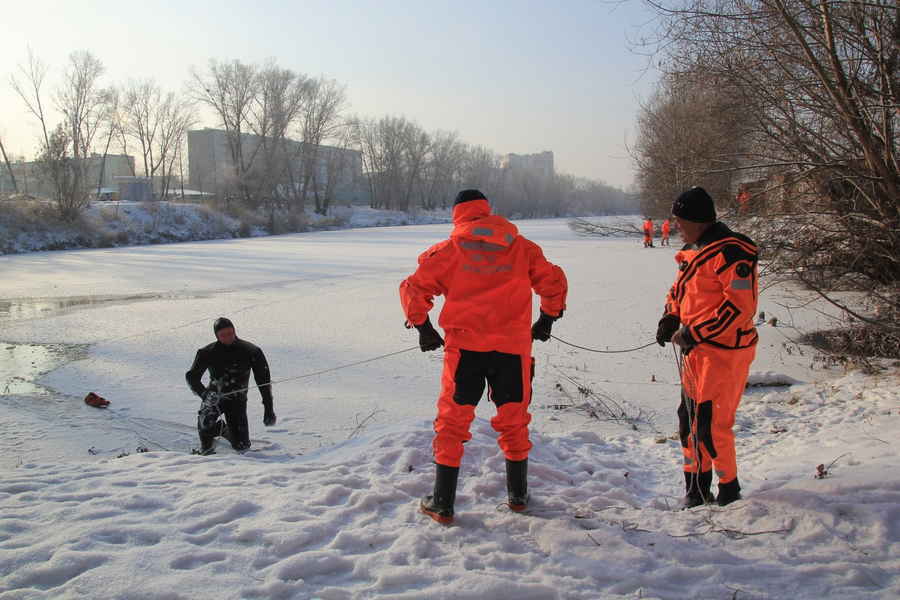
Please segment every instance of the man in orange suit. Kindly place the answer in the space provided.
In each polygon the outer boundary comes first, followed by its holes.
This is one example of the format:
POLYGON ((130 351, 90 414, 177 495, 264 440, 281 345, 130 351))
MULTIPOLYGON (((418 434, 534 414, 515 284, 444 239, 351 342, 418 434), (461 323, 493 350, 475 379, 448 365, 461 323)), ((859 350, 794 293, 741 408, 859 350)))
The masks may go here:
POLYGON ((668 294, 663 317, 658 324, 657 341, 661 346, 670 341, 682 348, 682 397, 678 411, 686 490, 685 507, 689 508, 711 501, 712 470, 718 477, 718 504, 724 506, 740 498, 733 429, 735 416, 755 353, 758 336, 754 325, 758 296, 758 247, 748 237, 732 231, 717 219, 713 200, 703 188, 694 187, 681 194, 675 202, 672 211, 686 245, 675 255, 680 270, 668 294))
POLYGON ((644 247, 653 247, 652 239, 653 235, 653 223, 651 218, 647 217, 643 223, 642 228, 644 236, 644 247))
POLYGON ((671 224, 669 219, 665 219, 661 226, 661 246, 670 246, 670 234, 671 224))
POLYGON ((491 215, 488 201, 479 190, 460 191, 453 207, 453 230, 449 238, 429 248, 419 258, 418 270, 400 284, 400 300, 409 327, 417 328, 422 352, 434 350, 445 344, 443 372, 434 429, 433 451, 436 468, 434 492, 421 500, 420 510, 443 525, 453 522, 455 496, 464 443, 472 438, 469 429, 486 384, 498 412, 490 422, 499 435, 498 443, 506 458, 508 506, 516 512, 527 509, 527 458, 532 445, 528 437, 529 411, 534 364, 531 354, 532 339, 548 341, 553 322, 563 316, 568 284, 562 269, 546 260, 540 246, 518 234, 517 227, 501 216, 491 215), (446 335, 446 343, 430 322, 428 314, 437 295, 446 296, 439 322, 446 335), (531 326, 533 293, 540 295, 540 317, 531 326))

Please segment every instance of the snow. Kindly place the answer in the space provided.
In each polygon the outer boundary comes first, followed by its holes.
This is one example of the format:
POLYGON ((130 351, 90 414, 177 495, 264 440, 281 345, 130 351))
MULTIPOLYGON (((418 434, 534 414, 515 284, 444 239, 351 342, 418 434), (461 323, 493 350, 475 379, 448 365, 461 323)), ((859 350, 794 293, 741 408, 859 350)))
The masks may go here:
MULTIPOLYGON (((447 235, 447 224, 350 230, 160 246, 39 253, 1 257, 0 361, 0 598, 234 599, 279 598, 896 598, 900 593, 900 394, 896 369, 873 375, 816 368, 809 349, 792 344, 793 329, 762 326, 758 359, 735 425, 743 500, 729 506, 676 510, 682 491, 678 442, 672 438, 679 386, 671 349, 655 346, 628 354, 596 354, 554 342, 537 345, 530 466, 531 508, 524 516, 506 510, 503 459, 488 421, 494 410, 482 401, 463 460, 454 526, 442 527, 417 512, 418 499, 432 487, 431 429, 442 355, 411 351, 320 375, 305 375, 415 347, 415 334, 403 328, 396 288, 423 249, 447 235), (272 367, 278 425, 265 429, 257 393, 250 396, 252 449, 241 456, 222 446, 214 457, 192 457, 197 404, 182 379, 196 349, 212 340, 211 323, 219 314, 233 317, 240 335, 262 346, 272 367), (98 392, 113 403, 102 411, 81 402, 88 390, 98 392), (607 419, 600 402, 621 408, 625 418, 607 419)), ((652 341, 664 294, 674 276, 673 248, 642 249, 640 240, 580 238, 561 220, 519 222, 522 233, 541 243, 547 256, 566 270, 570 281, 569 309, 553 330, 563 340, 598 349, 626 349, 652 341)), ((784 322, 783 306, 799 292, 769 287, 759 307, 784 322)), ((815 328, 828 308, 814 304, 790 315, 796 328, 815 328)))
POLYGON ((364 206, 335 206, 330 209, 330 216, 336 218, 346 225, 352 228, 367 227, 397 226, 402 225, 449 223, 452 219, 450 209, 420 210, 414 212, 396 211, 369 208, 364 206))
POLYGON ((750 387, 757 386, 765 386, 769 387, 776 386, 789 386, 802 383, 802 382, 794 378, 778 372, 770 371, 761 372, 757 371, 752 371, 748 377, 746 385, 750 387))

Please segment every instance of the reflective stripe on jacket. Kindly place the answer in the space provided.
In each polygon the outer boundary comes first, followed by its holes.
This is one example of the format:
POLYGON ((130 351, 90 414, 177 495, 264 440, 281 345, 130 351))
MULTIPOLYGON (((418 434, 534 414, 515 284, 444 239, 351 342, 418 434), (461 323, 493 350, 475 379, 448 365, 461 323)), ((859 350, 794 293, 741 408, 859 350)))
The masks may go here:
POLYGON ((694 340, 725 349, 746 348, 757 344, 758 336, 754 325, 758 296, 758 249, 754 242, 744 235, 733 232, 721 222, 717 222, 702 235, 695 246, 686 246, 676 254, 675 259, 679 266, 679 273, 667 296, 665 312, 676 316, 689 331, 694 340))

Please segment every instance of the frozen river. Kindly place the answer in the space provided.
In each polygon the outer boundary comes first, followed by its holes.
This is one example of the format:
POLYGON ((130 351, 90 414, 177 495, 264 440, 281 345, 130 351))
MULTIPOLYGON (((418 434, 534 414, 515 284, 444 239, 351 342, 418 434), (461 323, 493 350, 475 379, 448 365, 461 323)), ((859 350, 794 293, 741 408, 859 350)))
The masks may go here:
MULTIPOLYGON (((136 446, 187 451, 196 444, 194 423, 198 400, 190 393, 183 379, 197 349, 213 340, 211 324, 218 315, 228 316, 236 323, 238 335, 263 347, 273 372, 275 398, 278 426, 264 429, 258 393, 250 393, 251 438, 289 454, 299 454, 346 438, 365 426, 411 418, 432 418, 442 354, 414 351, 313 377, 301 376, 405 349, 417 344, 414 332, 405 330, 397 295, 398 282, 414 270, 419 252, 448 235, 448 224, 336 231, 226 241, 0 256, 0 339, 2 404, 0 462, 16 464, 27 458, 59 460, 133 452, 136 446), (108 410, 89 408, 81 400, 91 390, 112 401, 108 410)), ((664 296, 674 275, 673 248, 642 249, 639 239, 583 238, 572 233, 564 220, 520 221, 521 233, 541 244, 547 257, 564 268, 570 282, 569 308, 553 333, 576 344, 597 348, 629 348, 652 341, 664 296)), ((534 395, 535 429, 554 430, 573 416, 551 407, 573 401, 565 387, 574 379, 611 395, 635 414, 655 415, 654 426, 669 432, 677 389, 672 351, 654 346, 636 353, 611 355, 586 353, 553 341, 535 346, 538 367, 534 395)), ((806 359, 784 353, 782 331, 764 331, 762 351, 754 370, 774 369, 807 379, 806 359)), ((489 417, 493 408, 481 403, 477 414, 489 417)))

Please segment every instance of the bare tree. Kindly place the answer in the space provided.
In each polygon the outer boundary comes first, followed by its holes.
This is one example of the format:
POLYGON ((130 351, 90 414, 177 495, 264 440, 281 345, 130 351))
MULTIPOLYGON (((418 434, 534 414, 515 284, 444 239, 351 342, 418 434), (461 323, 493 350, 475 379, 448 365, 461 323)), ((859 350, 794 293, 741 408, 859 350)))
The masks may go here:
POLYGON ((192 105, 172 92, 163 92, 159 85, 153 80, 133 81, 125 88, 123 106, 123 125, 125 134, 140 145, 144 175, 150 179, 156 189, 159 178, 157 194, 166 199, 171 182, 178 146, 196 119, 192 105))
POLYGON ((879 330, 900 328, 900 166, 898 162, 900 118, 900 43, 900 17, 896 0, 845 1, 805 0, 677 0, 654 5, 662 19, 661 62, 671 73, 702 72, 726 86, 740 102, 740 109, 751 116, 753 142, 742 157, 743 168, 764 178, 759 205, 771 216, 782 215, 769 229, 760 231, 773 271, 796 277, 853 316, 854 320, 879 330), (846 304, 830 291, 843 288, 863 291, 877 309, 866 314, 846 304), (790 236, 778 228, 782 225, 790 229, 790 236))
POLYGON ((88 51, 79 51, 71 54, 60 85, 54 94, 55 106, 63 119, 55 128, 50 124, 45 105, 43 86, 48 68, 29 50, 27 64, 19 66, 19 76, 12 79, 13 88, 40 123, 43 140, 39 161, 41 171, 52 183, 54 200, 62 216, 67 219, 75 219, 90 200, 90 184, 87 180, 88 163, 95 136, 107 116, 105 91, 100 89, 99 81, 103 71, 102 63, 88 51))
POLYGON ((364 175, 368 185, 370 208, 380 208, 384 206, 386 201, 382 196, 382 181, 384 170, 384 162, 378 125, 374 119, 365 119, 356 117, 352 121, 353 136, 357 145, 361 149, 364 175))
POLYGON ((316 213, 326 215, 339 189, 355 188, 358 182, 354 180, 355 168, 358 161, 357 155, 353 150, 354 141, 353 137, 354 133, 351 127, 347 125, 342 128, 340 134, 336 139, 333 146, 321 149, 325 155, 323 159, 323 172, 324 182, 321 195, 317 196, 316 213))
POLYGON ((105 107, 104 105, 105 116, 104 121, 106 130, 105 139, 97 184, 97 198, 100 199, 108 155, 113 139, 119 134, 122 127, 120 108, 120 91, 113 87, 105 91, 105 107))
POLYGON ((176 163, 182 146, 186 139, 188 130, 196 124, 196 116, 193 105, 184 99, 178 98, 175 94, 170 92, 167 96, 164 104, 158 137, 157 153, 159 168, 162 178, 161 183, 160 196, 163 200, 168 197, 174 176, 176 163))
POLYGON ((11 180, 12 185, 14 194, 18 192, 18 187, 15 175, 11 166, 5 147, 2 142, 2 138, 0 138, 0 154, 2 154, 3 159, 11 180))
POLYGON ((325 141, 339 136, 345 124, 342 114, 346 104, 346 88, 334 80, 320 78, 310 82, 309 97, 302 114, 300 132, 302 142, 299 209, 303 211, 303 204, 312 190, 316 205, 316 212, 322 213, 320 195, 319 168, 319 148, 325 141))
POLYGON ((702 73, 690 72, 664 77, 653 97, 640 108, 638 116, 638 134, 635 144, 630 150, 637 167, 637 179, 641 189, 642 213, 656 217, 668 217, 673 199, 681 192, 694 185, 701 185, 722 203, 732 197, 733 180, 739 175, 740 157, 748 143, 747 111, 742 111, 727 87, 702 73))
POLYGON ((465 146, 459 139, 455 132, 436 131, 431 136, 432 141, 430 157, 425 170, 425 190, 422 200, 422 207, 429 210, 439 207, 446 208, 456 192, 455 188, 461 167, 465 146))
POLYGON ((71 137, 73 155, 75 159, 86 159, 90 154, 95 137, 107 116, 107 91, 99 88, 98 83, 104 69, 102 63, 88 51, 79 51, 70 55, 69 65, 64 74, 64 80, 56 95, 57 108, 65 117, 64 121, 71 137))
POLYGON ((122 123, 124 134, 137 141, 140 147, 144 175, 148 177, 152 176, 159 164, 154 158, 154 146, 161 117, 162 92, 159 86, 152 80, 132 81, 124 88, 122 102, 122 123))
POLYGON ((361 143, 364 164, 370 187, 371 197, 370 205, 374 208, 384 208, 398 210, 408 210, 408 197, 404 194, 405 184, 408 179, 408 169, 405 139, 407 130, 412 124, 403 117, 384 117, 378 120, 364 120, 355 122, 358 129, 357 137, 361 143))
POLYGON ((295 190, 290 177, 291 161, 296 159, 297 150, 289 147, 287 135, 301 117, 309 99, 311 87, 309 77, 278 67, 274 61, 270 61, 258 73, 257 94, 250 108, 250 128, 258 138, 256 142, 259 146, 258 167, 255 171, 255 194, 268 209, 270 231, 274 231, 276 210, 281 207, 290 199, 295 197, 295 190))
POLYGON ((413 208, 417 205, 416 196, 424 196, 424 176, 426 169, 426 161, 431 150, 431 136, 417 124, 409 122, 402 132, 406 166, 405 181, 402 203, 407 207, 413 208))
POLYGON ((488 190, 499 187, 500 180, 498 171, 499 159, 492 149, 482 146, 468 146, 463 154, 462 163, 460 169, 460 176, 459 187, 472 188, 477 188, 488 190))
POLYGON ((28 110, 39 122, 41 128, 43 147, 47 149, 50 145, 48 117, 45 111, 43 85, 49 68, 34 53, 31 48, 27 48, 27 63, 18 65, 18 76, 13 74, 10 78, 11 86, 25 104, 28 110))
POLYGON ((494 151, 483 146, 468 145, 460 141, 456 133, 439 131, 429 134, 417 124, 403 117, 383 117, 379 119, 354 119, 351 123, 353 144, 361 151, 365 178, 369 187, 370 207, 409 211, 420 205, 424 209, 447 208, 454 195, 462 188, 479 188, 490 197, 493 210, 501 214, 531 217, 570 214, 573 210, 621 212, 626 208, 625 193, 600 183, 568 177, 561 177, 500 168, 500 159, 494 151))
POLYGON ((251 178, 255 149, 245 148, 246 134, 252 129, 250 123, 252 116, 251 112, 258 93, 258 67, 235 60, 229 63, 220 63, 213 59, 209 63, 208 71, 204 74, 192 69, 193 90, 197 99, 214 110, 225 130, 227 143, 234 171, 225 175, 225 179, 234 185, 234 192, 227 190, 226 194, 236 193, 248 206, 255 206, 256 200, 252 194, 251 178))

